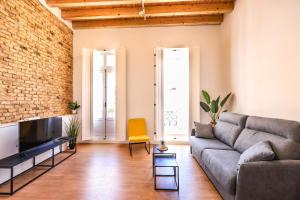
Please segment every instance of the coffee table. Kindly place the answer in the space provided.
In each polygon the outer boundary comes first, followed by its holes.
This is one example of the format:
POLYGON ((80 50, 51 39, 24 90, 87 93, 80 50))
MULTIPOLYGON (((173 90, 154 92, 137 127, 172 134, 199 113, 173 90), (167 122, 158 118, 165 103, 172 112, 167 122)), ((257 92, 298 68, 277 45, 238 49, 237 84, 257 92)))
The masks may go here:
POLYGON ((170 150, 164 151, 160 151, 157 149, 158 145, 154 145, 153 148, 153 152, 152 156, 153 162, 153 166, 154 186, 155 190, 168 190, 179 191, 179 168, 178 164, 176 160, 176 153, 170 150), (159 169, 163 169, 163 173, 159 173, 159 169))

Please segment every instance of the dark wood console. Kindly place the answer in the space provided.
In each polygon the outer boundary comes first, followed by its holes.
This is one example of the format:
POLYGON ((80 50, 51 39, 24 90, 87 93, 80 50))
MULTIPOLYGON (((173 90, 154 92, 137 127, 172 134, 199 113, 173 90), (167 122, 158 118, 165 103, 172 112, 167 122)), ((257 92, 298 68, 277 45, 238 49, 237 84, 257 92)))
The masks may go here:
POLYGON ((65 137, 63 138, 56 139, 29 150, 16 154, 0 160, 0 169, 10 169, 10 179, 0 185, 0 195, 11 195, 18 191, 47 172, 68 158, 76 153, 76 144, 74 150, 67 149, 63 151, 63 144, 69 143, 71 141, 76 139, 74 138, 65 137), (23 175, 30 172, 32 170, 38 167, 45 168, 43 172, 34 177, 22 184, 16 187, 14 183, 18 178, 22 178, 23 175), (19 174, 14 176, 15 167, 20 164, 30 160, 32 160, 32 167, 23 172, 19 174), (52 151, 51 157, 37 164, 36 161, 36 157, 48 151, 52 151), (63 154, 67 154, 56 163, 55 158, 63 154), (59 152, 55 155, 55 148, 59 146, 59 152), (3 191, 4 187, 7 191, 3 191))

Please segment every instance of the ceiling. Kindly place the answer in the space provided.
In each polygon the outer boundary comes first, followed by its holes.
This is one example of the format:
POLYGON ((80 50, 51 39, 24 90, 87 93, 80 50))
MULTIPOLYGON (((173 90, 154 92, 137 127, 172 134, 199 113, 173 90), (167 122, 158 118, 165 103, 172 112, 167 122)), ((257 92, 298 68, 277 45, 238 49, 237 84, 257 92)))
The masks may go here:
POLYGON ((224 14, 232 11, 234 7, 234 0, 142 0, 64 0, 47 0, 47 4, 51 7, 57 7, 61 9, 63 19, 72 21, 74 29, 85 29, 107 27, 128 27, 151 26, 192 25, 218 25, 222 23, 224 14))

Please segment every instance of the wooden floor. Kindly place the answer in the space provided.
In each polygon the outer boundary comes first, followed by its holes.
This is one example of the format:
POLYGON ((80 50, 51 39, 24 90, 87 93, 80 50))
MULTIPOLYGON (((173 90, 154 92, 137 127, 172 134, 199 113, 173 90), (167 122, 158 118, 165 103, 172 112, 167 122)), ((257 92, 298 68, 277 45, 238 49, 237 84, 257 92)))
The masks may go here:
POLYGON ((146 153, 143 145, 134 145, 133 150, 133 157, 130 158, 127 145, 111 144, 81 144, 78 148, 78 153, 73 156, 15 194, 10 197, 0 196, 0 200, 4 199, 7 200, 58 200, 62 199, 71 200, 130 200, 149 200, 156 199, 161 200, 165 199, 200 200, 217 200, 221 198, 201 168, 193 158, 189 152, 189 146, 183 145, 173 146, 169 145, 169 147, 175 150, 177 154, 177 160, 180 167, 180 189, 179 193, 175 192, 161 191, 155 191, 153 187, 152 166, 152 157, 146 153))

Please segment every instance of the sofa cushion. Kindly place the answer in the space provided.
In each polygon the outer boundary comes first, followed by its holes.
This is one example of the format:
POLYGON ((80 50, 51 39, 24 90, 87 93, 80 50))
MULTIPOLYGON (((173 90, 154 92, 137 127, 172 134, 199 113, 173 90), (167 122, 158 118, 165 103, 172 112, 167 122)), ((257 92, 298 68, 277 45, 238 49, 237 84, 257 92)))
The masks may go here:
POLYGON ((216 126, 215 125, 214 132, 215 136, 223 142, 229 145, 229 146, 233 147, 234 144, 237 138, 243 129, 244 128, 247 117, 246 115, 243 115, 232 113, 225 112, 221 114, 216 126))
POLYGON ((252 146, 242 153, 238 162, 238 169, 240 165, 250 162, 263 161, 270 161, 274 159, 275 155, 275 154, 272 149, 271 145, 269 141, 262 141, 264 142, 259 142, 252 146))
POLYGON ((205 149, 202 154, 202 160, 204 164, 218 182, 225 190, 232 194, 235 194, 237 175, 237 165, 241 154, 239 152, 231 150, 221 150, 209 149, 205 149))
POLYGON ((278 119, 272 118, 268 118, 252 116, 250 117, 249 117, 246 123, 246 127, 249 129, 255 130, 263 132, 266 132, 296 141, 296 142, 300 143, 300 122, 288 120, 278 119))
POLYGON ((233 150, 231 147, 223 143, 217 139, 209 139, 193 137, 193 135, 190 140, 190 145, 191 143, 193 153, 201 155, 204 149, 214 149, 229 150, 233 150))
POLYGON ((203 124, 198 122, 194 122, 195 128, 195 136, 199 138, 210 138, 208 139, 214 138, 213 130, 211 124, 203 124))
POLYGON ((220 116, 219 120, 224 121, 222 122, 227 122, 238 126, 245 127, 246 121, 247 119, 247 115, 245 115, 234 113, 228 112, 224 112, 220 114, 220 116))
POLYGON ((250 117, 247 119, 246 128, 242 132, 235 142, 234 147, 237 150, 241 153, 243 152, 251 146, 261 141, 270 141, 272 145, 273 150, 275 153, 277 159, 286 160, 293 159, 300 160, 300 145, 299 141, 300 129, 300 124, 299 122, 284 120, 268 118, 254 117, 250 117))

